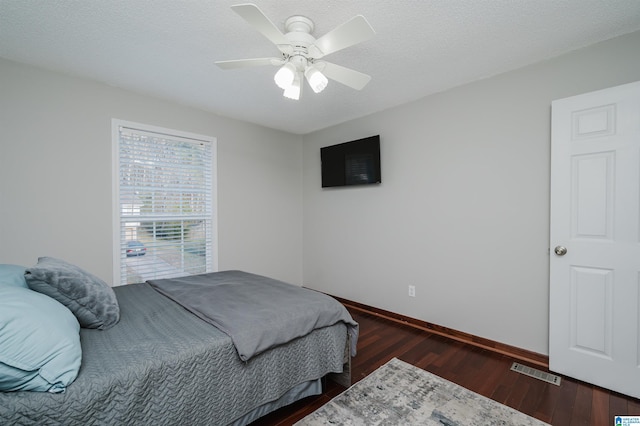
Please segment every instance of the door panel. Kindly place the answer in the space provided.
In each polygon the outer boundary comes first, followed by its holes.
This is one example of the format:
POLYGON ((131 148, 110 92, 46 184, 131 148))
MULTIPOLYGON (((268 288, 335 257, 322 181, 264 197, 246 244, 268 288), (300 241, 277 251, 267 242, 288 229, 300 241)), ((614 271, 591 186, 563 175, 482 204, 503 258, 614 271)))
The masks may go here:
POLYGON ((612 271, 603 269, 579 267, 572 267, 572 271, 571 344, 571 348, 588 352, 593 355, 611 359, 612 314, 612 271))
POLYGON ((613 170, 615 162, 615 152, 604 152, 602 153, 577 155, 572 158, 572 209, 571 207, 572 238, 587 238, 613 240, 613 222, 613 170))
POLYGON ((554 371, 636 397, 640 397, 640 176, 640 82, 555 101, 552 105, 551 224, 550 240, 552 247, 561 246, 566 248, 566 254, 559 255, 551 249, 550 271, 550 368, 554 371))

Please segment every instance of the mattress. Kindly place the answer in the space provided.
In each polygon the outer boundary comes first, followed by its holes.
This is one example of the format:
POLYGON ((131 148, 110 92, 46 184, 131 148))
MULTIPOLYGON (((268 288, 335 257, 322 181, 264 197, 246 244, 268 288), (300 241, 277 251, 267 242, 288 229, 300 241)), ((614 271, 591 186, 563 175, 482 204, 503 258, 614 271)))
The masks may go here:
POLYGON ((182 307, 154 290, 146 283, 114 287, 120 306, 120 322, 109 330, 81 329, 82 365, 77 379, 62 393, 18 392, 0 393, 0 424, 51 425, 102 425, 125 424, 148 425, 221 425, 232 424, 261 406, 277 400, 291 389, 306 382, 316 380, 328 374, 342 372, 348 329, 341 323, 316 330, 309 334, 256 356, 247 362, 241 361, 229 336, 187 311, 182 307))

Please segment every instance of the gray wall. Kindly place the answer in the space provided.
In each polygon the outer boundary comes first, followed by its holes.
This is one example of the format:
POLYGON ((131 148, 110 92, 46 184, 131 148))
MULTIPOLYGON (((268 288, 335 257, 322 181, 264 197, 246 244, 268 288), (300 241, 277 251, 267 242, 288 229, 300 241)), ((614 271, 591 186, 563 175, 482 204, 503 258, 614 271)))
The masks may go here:
POLYGON ((33 265, 39 256, 56 256, 75 263, 112 282, 111 119, 115 118, 213 136, 218 140, 219 269, 243 269, 300 284, 346 298, 541 353, 548 353, 548 296, 550 101, 640 79, 640 33, 634 33, 575 53, 429 97, 413 103, 301 137, 237 121, 116 88, 0 59, 0 262, 33 265), (375 134, 382 136, 383 184, 377 187, 320 190, 319 147, 375 134), (407 297, 407 285, 417 287, 416 298, 407 297))
POLYGON ((112 208, 111 119, 115 118, 217 137, 218 147, 219 269, 242 269, 271 276, 298 284, 302 284, 302 152, 301 137, 229 119, 124 90, 0 59, 0 263, 13 263, 29 266, 35 264, 39 256, 55 256, 77 264, 112 283, 112 208))
POLYGON ((548 354, 549 193, 550 153, 550 108, 551 100, 640 80, 640 31, 551 60, 464 86, 364 118, 304 136, 304 285, 346 298, 536 352, 548 354), (381 135, 382 184, 378 186, 321 190, 319 147, 377 134, 381 135), (416 298, 408 298, 407 285, 416 285, 416 298))

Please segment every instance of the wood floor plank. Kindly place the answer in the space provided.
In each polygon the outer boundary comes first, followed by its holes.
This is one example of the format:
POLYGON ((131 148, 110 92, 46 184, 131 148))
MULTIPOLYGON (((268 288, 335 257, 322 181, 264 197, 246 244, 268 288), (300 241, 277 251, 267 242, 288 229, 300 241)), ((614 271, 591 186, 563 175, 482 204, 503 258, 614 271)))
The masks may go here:
POLYGON ((486 371, 485 369, 489 362, 490 361, 489 352, 484 349, 476 347, 467 347, 466 355, 459 364, 454 366, 454 375, 456 383, 462 384, 464 387, 471 388, 477 388, 485 381, 486 371))
POLYGON ((511 393, 514 389, 515 384, 520 375, 517 373, 509 370, 504 372, 505 373, 500 376, 500 380, 497 385, 495 389, 492 393, 490 397, 494 400, 503 404, 505 404, 511 393))
POLYGON ((523 411, 522 406, 524 402, 526 397, 530 390, 532 385, 532 380, 537 380, 520 374, 517 378, 508 396, 504 402, 504 404, 519 411, 523 411))
POLYGON ((588 386, 577 386, 576 392, 576 396, 571 418, 571 425, 574 426, 587 425, 590 423, 593 397, 593 389, 588 386))
POLYGON ((560 386, 560 390, 556 400, 554 402, 552 424, 557 425, 567 425, 571 424, 571 417, 573 413, 573 409, 578 385, 574 380, 562 380, 562 386, 560 386))
POLYGON ((633 416, 640 416, 640 400, 636 399, 634 399, 628 401, 628 406, 627 411, 628 415, 633 416))
POLYGON ((543 381, 528 377, 528 382, 529 388, 523 400, 519 406, 514 408, 532 417, 536 417, 539 412, 539 408, 545 399, 549 388, 548 383, 543 381))
POLYGON ((545 386, 545 390, 541 397, 536 410, 533 415, 535 417, 548 423, 552 423, 552 419, 556 408, 560 399, 560 396, 563 392, 563 386, 550 385, 552 386, 545 386))
POLYGON ((594 387, 592 391, 592 401, 591 403, 592 409, 591 413, 590 426, 597 426, 609 424, 613 424, 613 418, 609 416, 609 393, 603 389, 596 387, 594 387))
POLYGON ((616 416, 629 415, 628 399, 622 395, 611 392, 609 400, 609 409, 610 407, 609 415, 612 420, 616 416))
POLYGON ((492 357, 485 363, 485 367, 482 374, 476 377, 475 381, 480 382, 480 384, 470 389, 489 398, 498 385, 502 376, 504 375, 508 368, 506 361, 501 356, 500 358, 492 357))

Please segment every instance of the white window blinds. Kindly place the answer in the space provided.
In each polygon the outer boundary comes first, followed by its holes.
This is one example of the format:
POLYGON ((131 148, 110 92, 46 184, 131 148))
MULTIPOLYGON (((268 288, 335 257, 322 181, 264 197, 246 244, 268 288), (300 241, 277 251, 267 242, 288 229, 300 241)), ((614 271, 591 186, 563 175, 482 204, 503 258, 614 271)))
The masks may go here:
POLYGON ((196 139, 123 126, 118 126, 118 174, 120 284, 142 282, 150 279, 167 278, 213 271, 214 194, 213 181, 214 141, 196 139))

